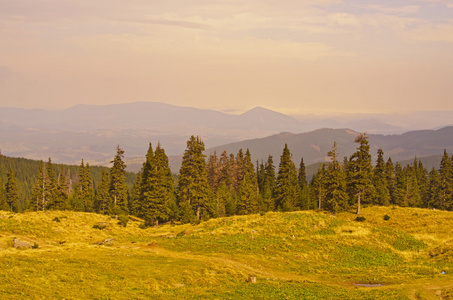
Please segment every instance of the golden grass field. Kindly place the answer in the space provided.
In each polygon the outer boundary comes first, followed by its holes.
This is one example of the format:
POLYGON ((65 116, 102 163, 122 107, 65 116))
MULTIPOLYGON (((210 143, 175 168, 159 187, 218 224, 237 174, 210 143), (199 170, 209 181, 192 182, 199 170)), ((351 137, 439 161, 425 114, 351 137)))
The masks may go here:
POLYGON ((307 211, 287 213, 272 212, 262 215, 239 216, 214 219, 195 225, 164 225, 157 228, 140 229, 140 219, 129 221, 127 227, 120 226, 115 219, 99 214, 62 211, 32 212, 17 214, 0 211, 0 299, 453 299, 453 212, 438 211, 414 208, 388 207, 367 207, 362 214, 367 220, 360 222, 355 221, 356 215, 351 213, 341 213, 334 216, 324 212, 307 211), (17 249, 13 247, 13 238, 31 243, 35 248, 17 249), (248 283, 249 275, 257 278, 257 283, 248 283), (98 244, 112 238, 113 244, 98 244), (384 221, 385 214, 391 218, 384 221))

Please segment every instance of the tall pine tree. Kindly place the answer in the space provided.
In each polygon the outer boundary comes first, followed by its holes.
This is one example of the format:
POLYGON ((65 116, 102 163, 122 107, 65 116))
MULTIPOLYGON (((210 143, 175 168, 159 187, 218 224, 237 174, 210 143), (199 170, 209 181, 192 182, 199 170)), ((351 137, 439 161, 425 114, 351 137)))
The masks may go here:
POLYGON ((118 145, 116 154, 113 161, 110 162, 114 164, 110 169, 110 181, 109 192, 113 201, 112 200, 111 214, 116 215, 128 214, 128 189, 125 180, 126 166, 123 160, 124 158, 124 151, 118 145))
POLYGON ((277 209, 285 211, 292 211, 297 209, 298 201, 300 194, 300 187, 298 181, 298 174, 294 163, 292 160, 292 155, 286 143, 281 156, 274 194, 277 209))
POLYGON ((14 171, 10 169, 7 173, 7 181, 5 187, 6 204, 7 204, 10 211, 13 212, 19 212, 20 210, 19 195, 19 191, 14 171))
POLYGON ((341 166, 338 160, 337 145, 335 141, 332 150, 328 152, 328 156, 330 157, 331 161, 328 166, 326 171, 325 178, 325 188, 326 208, 334 214, 338 211, 344 210, 348 205, 348 196, 346 190, 346 180, 345 175, 341 166))
POLYGON ((178 183, 178 204, 180 208, 180 217, 183 222, 188 222, 196 218, 197 220, 206 219, 212 216, 213 210, 212 196, 208 181, 205 157, 203 153, 205 149, 204 144, 199 137, 191 136, 187 143, 187 148, 184 153, 178 183))
POLYGON ((353 195, 357 201, 357 214, 361 214, 361 204, 368 202, 372 199, 375 190, 372 182, 373 170, 371 162, 370 147, 368 141, 368 137, 365 133, 361 133, 356 137, 355 142, 359 144, 355 153, 353 153, 349 161, 349 183, 352 187, 353 195))

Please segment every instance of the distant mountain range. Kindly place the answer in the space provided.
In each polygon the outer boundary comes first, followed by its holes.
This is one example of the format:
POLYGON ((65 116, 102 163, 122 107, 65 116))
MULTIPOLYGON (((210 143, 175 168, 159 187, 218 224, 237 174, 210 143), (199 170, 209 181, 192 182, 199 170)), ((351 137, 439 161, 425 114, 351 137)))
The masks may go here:
MULTIPOLYGON (((115 149, 118 144, 124 149, 129 170, 134 171, 139 170, 150 141, 155 147, 159 141, 170 157, 174 173, 178 171, 181 156, 191 135, 201 136, 209 153, 215 149, 220 154, 224 149, 235 154, 239 148, 250 148, 254 159, 266 159, 269 154, 274 155, 274 160, 278 160, 285 143, 289 145, 297 165, 303 155, 306 164, 324 161, 326 154, 332 147, 333 141, 337 141, 340 155, 348 156, 356 149, 353 141, 357 132, 369 132, 373 151, 380 147, 395 160, 427 155, 440 154, 444 147, 449 149, 452 139, 448 129, 416 131, 401 134, 403 129, 418 119, 422 119, 423 114, 416 113, 389 119, 387 115, 358 115, 332 117, 318 116, 293 117, 260 107, 255 108, 239 115, 225 113, 188 107, 182 107, 156 102, 137 102, 133 103, 109 105, 78 105, 65 110, 53 111, 34 109, 0 108, 0 151, 7 156, 46 160, 50 156, 54 162, 79 165, 81 158, 93 165, 108 165, 115 153, 115 149), (324 127, 351 129, 326 129, 312 130, 324 127)), ((453 112, 442 112, 439 116, 439 126, 453 119, 453 112)), ((434 117, 433 113, 426 113, 430 120, 434 117)))
MULTIPOLYGON (((253 161, 266 161, 269 155, 272 155, 275 165, 278 165, 285 144, 287 144, 293 156, 293 161, 299 166, 302 156, 306 165, 329 161, 327 154, 332 148, 334 141, 337 143, 337 147, 340 157, 348 157, 356 151, 357 144, 353 141, 359 133, 348 129, 321 129, 313 131, 299 134, 287 133, 282 133, 263 138, 247 140, 211 148, 206 151, 207 155, 213 154, 215 150, 219 156, 223 150, 235 154, 241 149, 249 149, 252 155, 253 161)), ((453 154, 453 126, 449 126, 438 130, 427 130, 413 131, 398 135, 385 135, 369 134, 370 151, 373 157, 373 163, 376 158, 378 148, 383 149, 386 160, 391 157, 393 162, 409 160, 409 161, 415 157, 430 157, 427 167, 438 166, 437 159, 439 162, 445 148, 451 154, 453 154), (432 159, 434 155, 436 159, 432 159)))

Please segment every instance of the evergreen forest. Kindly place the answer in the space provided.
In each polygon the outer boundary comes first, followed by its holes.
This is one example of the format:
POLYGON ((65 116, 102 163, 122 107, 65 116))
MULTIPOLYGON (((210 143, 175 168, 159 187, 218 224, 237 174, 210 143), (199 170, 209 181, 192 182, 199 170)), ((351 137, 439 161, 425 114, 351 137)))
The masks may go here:
POLYGON ((274 165, 272 155, 265 161, 252 162, 252 155, 249 150, 239 150, 237 154, 223 152, 219 155, 215 152, 207 157, 203 154, 205 149, 204 144, 200 137, 193 136, 188 140, 178 177, 171 173, 166 153, 159 143, 155 148, 150 144, 141 170, 136 174, 126 172, 123 150, 118 146, 110 168, 90 166, 82 160, 80 166, 72 166, 53 164, 50 158, 46 162, 0 156, 0 209, 13 212, 59 210, 83 211, 123 217, 130 215, 142 218, 145 226, 154 226, 167 222, 194 223, 217 217, 263 213, 270 211, 323 210, 333 213, 353 210, 359 215, 363 206, 390 206, 417 207, 447 210, 453 210, 453 159, 445 150, 439 167, 428 171, 416 157, 411 164, 403 167, 399 162, 393 163, 391 158, 385 160, 383 151, 379 148, 373 161, 367 134, 359 134, 355 139, 357 150, 349 157, 341 157, 335 141, 327 155, 330 161, 321 165, 311 180, 307 180, 303 158, 296 166, 288 146, 284 145, 278 166, 274 165))

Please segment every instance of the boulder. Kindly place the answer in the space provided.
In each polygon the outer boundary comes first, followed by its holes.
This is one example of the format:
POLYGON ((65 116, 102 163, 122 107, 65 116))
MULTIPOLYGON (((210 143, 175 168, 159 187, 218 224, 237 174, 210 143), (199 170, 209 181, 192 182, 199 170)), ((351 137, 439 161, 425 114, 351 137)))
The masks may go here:
POLYGON ((13 241, 13 247, 16 248, 20 249, 31 248, 31 243, 17 239, 18 238, 14 238, 13 241))

